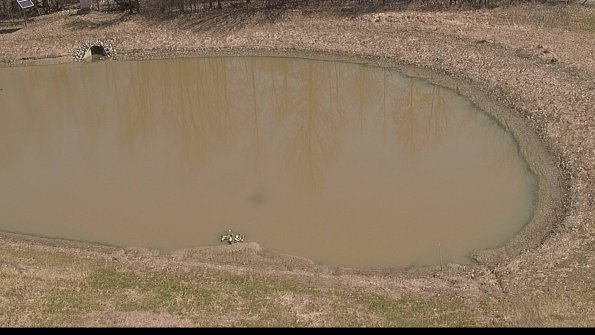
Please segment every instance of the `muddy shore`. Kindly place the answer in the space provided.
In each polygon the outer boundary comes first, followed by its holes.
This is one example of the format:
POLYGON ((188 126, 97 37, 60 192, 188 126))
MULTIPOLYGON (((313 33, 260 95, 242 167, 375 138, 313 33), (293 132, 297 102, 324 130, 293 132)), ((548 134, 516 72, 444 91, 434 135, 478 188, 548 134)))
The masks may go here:
POLYGON ((419 297, 445 293, 463 298, 467 307, 475 311, 474 320, 480 325, 595 325, 595 231, 594 222, 595 124, 591 115, 595 110, 595 33, 582 24, 595 16, 595 8, 569 5, 560 20, 560 9, 547 6, 520 6, 487 10, 458 10, 431 12, 410 10, 344 13, 323 9, 309 9, 230 15, 186 16, 165 20, 151 19, 117 13, 95 13, 81 15, 65 12, 38 19, 27 27, 8 34, 0 34, 0 62, 6 66, 52 64, 72 61, 72 52, 85 41, 110 40, 118 50, 116 60, 227 55, 276 55, 345 60, 398 69, 404 73, 456 90, 495 118, 516 137, 520 150, 539 180, 538 199, 532 221, 507 244, 495 250, 479 251, 472 256, 476 262, 474 266, 447 265, 446 270, 436 267, 383 270, 329 268, 298 257, 271 254, 254 243, 213 248, 199 248, 164 254, 155 251, 135 248, 121 249, 67 241, 49 240, 4 233, 0 238, 4 249, 73 254, 118 263, 136 269, 175 268, 177 272, 196 267, 255 274, 267 277, 294 277, 321 285, 341 285, 381 292, 397 298, 412 293, 419 297))

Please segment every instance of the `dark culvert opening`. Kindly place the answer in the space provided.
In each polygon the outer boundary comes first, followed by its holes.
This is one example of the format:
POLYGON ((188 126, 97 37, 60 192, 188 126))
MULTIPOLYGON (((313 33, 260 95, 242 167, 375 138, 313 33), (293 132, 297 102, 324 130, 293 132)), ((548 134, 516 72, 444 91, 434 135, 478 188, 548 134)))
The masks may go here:
POLYGON ((91 54, 92 56, 94 55, 103 56, 107 57, 107 53, 104 47, 100 45, 95 45, 90 47, 91 54))

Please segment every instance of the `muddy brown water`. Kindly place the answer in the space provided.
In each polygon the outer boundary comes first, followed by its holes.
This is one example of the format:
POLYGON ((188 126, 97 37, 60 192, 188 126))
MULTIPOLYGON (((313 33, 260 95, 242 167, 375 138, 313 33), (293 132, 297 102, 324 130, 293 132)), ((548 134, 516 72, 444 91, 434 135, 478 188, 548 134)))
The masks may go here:
POLYGON ((496 122, 456 92, 386 69, 342 62, 270 57, 217 57, 209 58, 139 61, 117 61, 0 69, 0 230, 123 246, 139 246, 167 250, 220 244, 219 237, 229 229, 245 234, 246 240, 258 242, 265 250, 306 257, 323 264, 363 267, 395 267, 467 261, 470 251, 501 246, 525 225, 531 217, 537 181, 519 153, 515 139, 496 122))

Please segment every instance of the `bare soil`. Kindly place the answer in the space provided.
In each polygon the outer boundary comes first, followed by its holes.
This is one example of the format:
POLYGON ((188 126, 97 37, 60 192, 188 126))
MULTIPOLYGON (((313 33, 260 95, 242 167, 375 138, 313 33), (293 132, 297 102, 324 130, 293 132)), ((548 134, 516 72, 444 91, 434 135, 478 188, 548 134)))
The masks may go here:
POLYGON ((473 266, 450 264, 440 267, 381 270, 326 267, 298 257, 271 254, 254 242, 213 248, 197 248, 164 254, 157 251, 135 248, 126 249, 3 233, 0 237, 0 326, 66 325, 173 326, 243 326, 346 326, 454 325, 491 326, 595 326, 595 158, 595 7, 568 4, 560 6, 528 5, 476 10, 457 8, 439 11, 309 7, 286 10, 228 10, 166 18, 96 12, 80 16, 68 11, 37 18, 25 28, 6 23, 0 26, 0 62, 6 66, 37 65, 70 62, 77 48, 85 42, 102 40, 113 44, 117 50, 116 59, 141 59, 229 54, 238 55, 280 55, 338 59, 369 63, 399 69, 405 73, 457 90, 493 116, 515 135, 520 150, 539 179, 538 199, 533 219, 518 235, 501 248, 476 252, 473 266), (164 292, 165 284, 153 277, 168 278, 182 286, 164 292), (204 298, 196 302, 184 294, 189 286, 196 295, 204 298), (203 296, 199 294, 206 283, 212 283, 213 291, 203 296), (216 297, 208 306, 199 303, 216 297), (238 297, 224 290, 231 289, 238 297))

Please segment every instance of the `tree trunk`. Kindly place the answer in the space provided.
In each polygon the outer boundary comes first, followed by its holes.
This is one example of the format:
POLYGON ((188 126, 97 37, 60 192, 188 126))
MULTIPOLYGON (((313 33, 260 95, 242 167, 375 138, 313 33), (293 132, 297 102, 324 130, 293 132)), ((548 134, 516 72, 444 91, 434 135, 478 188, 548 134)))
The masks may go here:
POLYGON ((49 10, 49 5, 48 0, 42 0, 42 6, 45 14, 48 14, 49 10))

